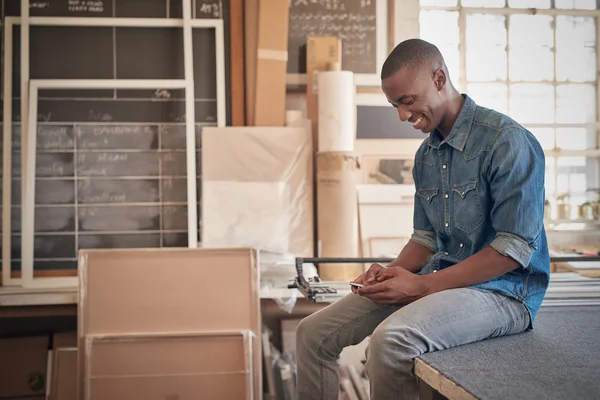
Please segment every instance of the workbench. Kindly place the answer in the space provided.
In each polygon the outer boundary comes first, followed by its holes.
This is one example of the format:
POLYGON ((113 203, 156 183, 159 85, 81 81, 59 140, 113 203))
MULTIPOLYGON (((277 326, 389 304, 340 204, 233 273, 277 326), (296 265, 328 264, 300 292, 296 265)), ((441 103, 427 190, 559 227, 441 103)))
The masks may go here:
POLYGON ((415 360, 415 373, 420 382, 421 400, 443 399, 456 400, 502 400, 509 399, 530 400, 600 399, 600 306, 542 307, 534 323, 534 329, 520 334, 487 340, 446 350, 428 353, 415 360))

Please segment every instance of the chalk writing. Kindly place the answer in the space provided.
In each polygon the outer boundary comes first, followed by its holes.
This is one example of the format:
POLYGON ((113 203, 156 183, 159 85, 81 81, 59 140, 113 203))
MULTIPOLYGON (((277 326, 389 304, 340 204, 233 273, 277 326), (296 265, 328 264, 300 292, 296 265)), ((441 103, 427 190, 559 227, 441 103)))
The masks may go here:
POLYGON ((30 8, 33 9, 42 9, 47 8, 50 6, 50 2, 48 1, 32 1, 30 4, 30 8))
POLYGON ((197 5, 197 14, 196 18, 217 18, 217 19, 222 17, 222 4, 221 0, 197 0, 198 4, 197 5))
POLYGON ((132 125, 77 125, 75 129, 78 149, 153 149, 158 147, 158 128, 155 126, 144 125, 140 126, 132 125))
POLYGON ((68 0, 68 11, 73 12, 83 12, 102 13, 104 10, 104 2, 100 0, 68 0))

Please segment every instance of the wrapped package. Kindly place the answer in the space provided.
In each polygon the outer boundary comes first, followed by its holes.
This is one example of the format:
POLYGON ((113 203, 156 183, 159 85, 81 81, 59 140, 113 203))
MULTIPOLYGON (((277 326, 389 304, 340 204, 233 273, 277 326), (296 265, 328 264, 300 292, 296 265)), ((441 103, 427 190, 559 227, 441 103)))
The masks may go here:
POLYGON ((201 239, 202 246, 249 246, 279 253, 291 253, 299 257, 313 257, 313 178, 312 141, 309 125, 288 127, 204 127, 202 134, 202 225, 201 239))

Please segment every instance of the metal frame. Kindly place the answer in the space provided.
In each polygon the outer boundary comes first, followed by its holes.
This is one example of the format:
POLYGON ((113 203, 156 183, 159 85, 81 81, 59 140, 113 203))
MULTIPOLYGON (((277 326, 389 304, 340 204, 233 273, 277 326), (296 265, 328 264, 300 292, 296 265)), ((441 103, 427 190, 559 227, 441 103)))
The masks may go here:
POLYGON ((172 88, 185 89, 188 217, 188 247, 197 247, 199 220, 197 214, 195 112, 192 33, 193 28, 215 28, 217 103, 217 126, 224 127, 226 122, 225 73, 225 57, 223 21, 219 19, 191 19, 191 0, 183 0, 184 19, 119 18, 29 17, 29 3, 22 0, 21 17, 6 17, 4 25, 4 66, 3 143, 4 147, 3 174, 2 278, 3 286, 55 287, 77 285, 76 278, 61 277, 51 278, 33 278, 35 168, 37 115, 37 94, 39 89, 56 88, 92 89, 96 88, 125 89, 172 88), (185 78, 181 80, 48 80, 29 81, 29 26, 147 27, 151 28, 174 27, 183 27, 184 43, 184 68, 185 78), (22 192, 21 235, 22 239, 21 260, 21 278, 11 278, 11 247, 12 131, 12 90, 13 26, 21 24, 21 80, 22 192), (33 146, 27 141, 32 138, 33 146))
MULTIPOLYGON (((381 86, 379 72, 388 54, 388 23, 389 19, 388 12, 392 7, 388 4, 388 0, 376 0, 376 30, 375 34, 376 38, 376 71, 370 74, 358 73, 353 74, 356 86, 381 86)), ((288 73, 286 76, 286 84, 290 86, 306 85, 306 74, 288 73)), ((341 68, 344 69, 344 64, 341 68)))

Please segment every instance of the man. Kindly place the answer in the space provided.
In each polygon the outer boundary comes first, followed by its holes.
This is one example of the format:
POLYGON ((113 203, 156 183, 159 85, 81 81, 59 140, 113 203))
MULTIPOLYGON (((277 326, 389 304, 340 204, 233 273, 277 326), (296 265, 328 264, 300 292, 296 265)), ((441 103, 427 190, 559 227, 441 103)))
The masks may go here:
POLYGON ((413 174, 416 189, 412 238, 394 261, 385 267, 375 264, 355 281, 367 285, 302 320, 297 331, 298 399, 337 399, 339 388, 337 359, 344 347, 357 344, 370 335, 366 366, 369 379, 372 400, 418 399, 416 381, 412 372, 414 358, 426 352, 440 350, 489 338, 519 333, 531 328, 549 281, 549 253, 543 224, 545 163, 542 149, 534 136, 512 119, 498 112, 476 105, 473 99, 457 91, 451 83, 443 57, 435 46, 422 40, 412 39, 400 43, 387 58, 381 73, 383 91, 402 121, 409 121, 417 129, 428 135, 416 153, 413 174))

